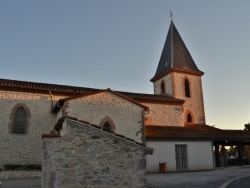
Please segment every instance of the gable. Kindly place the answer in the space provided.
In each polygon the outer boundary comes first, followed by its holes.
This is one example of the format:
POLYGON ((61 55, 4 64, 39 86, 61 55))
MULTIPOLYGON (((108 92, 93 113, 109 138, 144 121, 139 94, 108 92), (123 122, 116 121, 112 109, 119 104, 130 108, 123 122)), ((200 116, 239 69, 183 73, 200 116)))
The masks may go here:
POLYGON ((144 116, 144 112, 146 107, 131 100, 116 94, 117 93, 106 90, 108 91, 104 91, 82 96, 73 97, 61 100, 63 102, 60 107, 62 113, 58 113, 58 117, 61 116, 68 116, 75 117, 82 120, 90 122, 92 124, 96 124, 102 128, 107 121, 112 127, 112 131, 126 136, 139 142, 143 142, 144 138, 143 134, 141 130, 144 122, 143 118, 144 116))

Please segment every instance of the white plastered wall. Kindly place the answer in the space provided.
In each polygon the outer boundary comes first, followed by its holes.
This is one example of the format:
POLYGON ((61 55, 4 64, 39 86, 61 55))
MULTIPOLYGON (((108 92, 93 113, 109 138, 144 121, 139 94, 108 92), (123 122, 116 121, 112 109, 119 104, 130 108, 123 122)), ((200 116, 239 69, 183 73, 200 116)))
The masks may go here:
POLYGON ((154 149, 154 151, 153 155, 150 155, 146 156, 146 160, 147 170, 149 172, 159 172, 159 162, 164 163, 162 162, 166 162, 167 166, 167 171, 176 171, 175 145, 178 144, 183 145, 187 145, 187 149, 188 169, 189 171, 200 170, 206 170, 213 169, 214 167, 213 154, 212 147, 213 149, 212 142, 210 141, 146 141, 146 146, 154 149))

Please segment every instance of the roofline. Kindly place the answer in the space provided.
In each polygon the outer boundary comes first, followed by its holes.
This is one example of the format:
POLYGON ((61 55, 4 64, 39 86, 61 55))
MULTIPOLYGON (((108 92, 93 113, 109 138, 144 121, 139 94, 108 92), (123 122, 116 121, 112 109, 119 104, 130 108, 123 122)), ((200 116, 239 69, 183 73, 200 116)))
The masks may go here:
POLYGON ((165 72, 158 76, 154 77, 149 81, 154 82, 165 76, 170 73, 175 72, 186 74, 189 74, 199 76, 203 76, 204 74, 204 72, 200 71, 201 72, 192 71, 184 70, 173 68, 171 68, 171 69, 165 72))
POLYGON ((72 96, 72 94, 76 94, 75 95, 96 91, 100 91, 101 89, 92 88, 77 86, 64 85, 48 83, 37 82, 25 81, 16 80, 6 79, 0 78, 1 83, 0 85, 0 89, 6 91, 28 92, 33 93, 39 93, 46 94, 49 92, 53 92, 53 95, 61 95, 72 96), (24 85, 25 83, 25 87, 24 85))
POLYGON ((177 99, 175 99, 180 101, 168 101, 170 100, 166 101, 162 100, 148 99, 133 99, 139 102, 140 103, 147 103, 162 104, 177 105, 181 105, 185 103, 185 100, 177 99))
POLYGON ((117 92, 112 90, 109 88, 107 89, 98 91, 85 94, 82 94, 74 96, 68 97, 69 98, 60 99, 57 101, 51 111, 52 113, 56 113, 64 104, 65 101, 67 101, 78 98, 85 97, 92 95, 100 94, 101 93, 108 92, 113 94, 126 100, 127 100, 136 105, 139 106, 145 110, 147 110, 150 108, 146 106, 141 104, 138 102, 117 92))
POLYGON ((213 142, 215 140, 213 139, 208 139, 196 138, 198 139, 192 138, 180 138, 182 139, 176 138, 171 139, 169 138, 147 138, 146 136, 145 140, 148 141, 209 141, 213 142))
POLYGON ((221 141, 236 142, 250 142, 250 139, 239 138, 239 139, 220 138, 171 138, 173 139, 169 138, 147 138, 146 136, 145 140, 148 141, 213 141, 213 142, 217 141, 221 141))

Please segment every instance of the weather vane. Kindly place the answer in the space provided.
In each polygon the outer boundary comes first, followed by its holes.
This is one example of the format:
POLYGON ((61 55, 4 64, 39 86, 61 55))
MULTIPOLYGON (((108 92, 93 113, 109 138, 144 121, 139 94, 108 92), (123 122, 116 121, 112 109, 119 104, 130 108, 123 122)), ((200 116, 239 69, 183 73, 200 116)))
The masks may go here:
POLYGON ((171 20, 172 22, 172 18, 173 14, 171 8, 170 10, 169 14, 170 13, 171 20))

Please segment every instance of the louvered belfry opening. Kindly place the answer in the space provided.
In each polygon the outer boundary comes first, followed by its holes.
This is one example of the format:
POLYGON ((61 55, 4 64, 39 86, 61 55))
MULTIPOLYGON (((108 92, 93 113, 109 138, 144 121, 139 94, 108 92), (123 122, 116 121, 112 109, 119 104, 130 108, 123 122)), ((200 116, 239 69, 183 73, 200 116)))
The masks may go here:
POLYGON ((24 108, 23 107, 19 107, 16 111, 14 115, 13 133, 14 134, 25 134, 26 120, 26 112, 24 108))
POLYGON ((185 81, 185 95, 186 97, 190 97, 190 87, 189 82, 186 78, 185 81))
POLYGON ((176 161, 176 170, 179 171, 184 171, 188 169, 187 166, 187 145, 175 145, 176 161))

